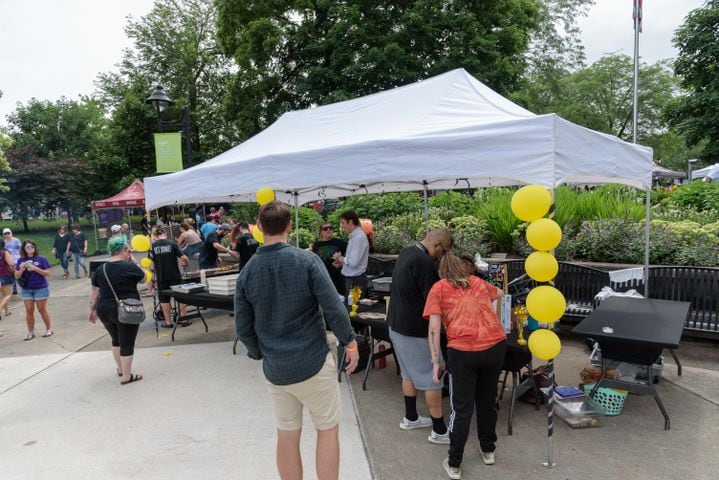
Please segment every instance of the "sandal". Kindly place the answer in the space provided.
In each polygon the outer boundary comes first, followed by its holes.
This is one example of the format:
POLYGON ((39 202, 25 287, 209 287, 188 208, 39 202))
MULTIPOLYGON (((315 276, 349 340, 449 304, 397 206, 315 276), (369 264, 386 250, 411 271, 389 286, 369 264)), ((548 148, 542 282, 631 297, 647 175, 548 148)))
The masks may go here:
POLYGON ((34 332, 28 332, 28 333, 24 339, 24 341, 29 341, 35 338, 35 336, 34 332))
POLYGON ((51 337, 54 333, 52 329, 48 329, 44 335, 42 335, 42 337, 47 338, 47 337, 51 337))
POLYGON ((174 328, 174 326, 173 324, 169 324, 163 323, 161 326, 161 328, 165 328, 167 329, 174 328))
POLYGON ((142 380, 143 378, 143 376, 139 374, 131 374, 129 380, 125 381, 121 381, 121 385, 124 385, 142 380))

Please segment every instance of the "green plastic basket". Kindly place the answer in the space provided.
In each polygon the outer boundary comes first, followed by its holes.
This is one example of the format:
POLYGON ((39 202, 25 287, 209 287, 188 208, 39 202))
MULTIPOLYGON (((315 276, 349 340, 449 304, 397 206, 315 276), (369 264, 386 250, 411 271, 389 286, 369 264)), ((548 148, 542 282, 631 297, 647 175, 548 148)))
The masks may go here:
MULTIPOLYGON (((587 401, 595 408, 607 416, 615 416, 620 414, 623 408, 625 400, 628 395, 627 391, 608 388, 600 387, 592 398, 587 397, 587 401)), ((585 393, 589 394, 593 388, 595 384, 583 386, 585 393)))

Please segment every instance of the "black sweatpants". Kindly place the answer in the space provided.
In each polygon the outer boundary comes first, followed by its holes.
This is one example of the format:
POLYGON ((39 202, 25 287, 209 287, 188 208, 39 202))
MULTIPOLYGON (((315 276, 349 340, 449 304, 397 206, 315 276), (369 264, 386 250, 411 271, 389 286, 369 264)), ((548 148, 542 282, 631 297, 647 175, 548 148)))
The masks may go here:
POLYGON ((110 335, 112 340, 112 347, 120 347, 120 356, 132 356, 134 353, 134 347, 139 328, 139 325, 126 324, 118 322, 117 315, 117 307, 113 305, 114 306, 97 309, 97 315, 100 320, 110 335))
POLYGON ((458 468, 462 462, 465 445, 468 437, 473 412, 476 405, 477 415, 477 429, 481 450, 485 452, 495 451, 497 414, 496 407, 496 400, 498 380, 506 349, 506 339, 484 351, 462 351, 448 348, 448 367, 450 379, 450 395, 451 411, 449 425, 450 436, 449 465, 458 468))

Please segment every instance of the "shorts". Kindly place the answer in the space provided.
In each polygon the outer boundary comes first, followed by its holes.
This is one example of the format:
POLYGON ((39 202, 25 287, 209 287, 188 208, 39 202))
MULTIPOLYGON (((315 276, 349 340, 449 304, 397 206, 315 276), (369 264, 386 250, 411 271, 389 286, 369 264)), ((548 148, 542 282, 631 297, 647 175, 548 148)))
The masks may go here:
POLYGON ((341 413, 339 385, 337 381, 335 364, 332 355, 328 353, 324 364, 318 373, 305 381, 289 385, 275 385, 268 382, 268 386, 276 422, 277 429, 284 431, 295 431, 302 429, 303 417, 303 406, 308 409, 314 425, 317 430, 330 430, 338 425, 341 413))
POLYGON ((168 291, 172 285, 177 285, 183 282, 181 280, 174 280, 176 281, 164 282, 157 282, 157 290, 158 296, 160 303, 169 303, 172 298, 168 291))
POLYGON ((442 389, 443 383, 433 383, 433 368, 431 360, 431 356, 427 337, 410 337, 394 332, 390 327, 389 334, 399 362, 403 380, 407 380, 412 381, 416 389, 421 390, 433 390, 442 389))
POLYGON ((8 286, 13 284, 14 282, 14 277, 10 276, 5 276, 7 277, 0 277, 0 287, 4 286, 8 286))
POLYGON ((50 295, 50 289, 46 287, 47 288, 34 289, 21 288, 21 300, 47 300, 50 295))

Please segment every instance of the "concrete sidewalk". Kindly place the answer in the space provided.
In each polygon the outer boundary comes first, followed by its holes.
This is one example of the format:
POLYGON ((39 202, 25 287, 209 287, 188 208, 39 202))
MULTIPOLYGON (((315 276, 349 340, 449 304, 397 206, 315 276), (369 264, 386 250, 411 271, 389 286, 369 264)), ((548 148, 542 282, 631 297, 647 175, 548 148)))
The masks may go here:
MULTIPOLYGON (((231 356, 231 344, 227 342, 138 349, 135 358, 136 371, 145 375, 140 383, 120 386, 109 351, 0 358, 0 476, 3 480, 52 479, 184 479, 277 478, 274 455, 275 432, 270 402, 260 364, 243 355, 231 356)), ((370 470, 358 428, 349 383, 341 384, 343 415, 340 430, 341 452, 341 478, 363 480, 370 478, 370 470)), ((302 447, 306 477, 314 478, 314 444, 316 437, 310 418, 306 416, 302 447)))

